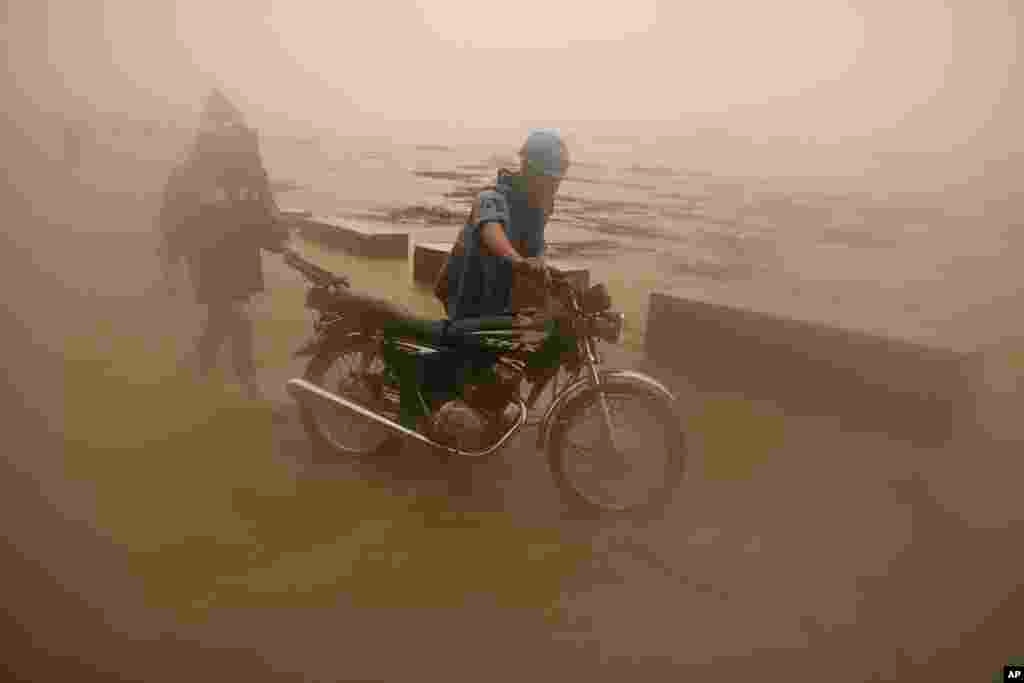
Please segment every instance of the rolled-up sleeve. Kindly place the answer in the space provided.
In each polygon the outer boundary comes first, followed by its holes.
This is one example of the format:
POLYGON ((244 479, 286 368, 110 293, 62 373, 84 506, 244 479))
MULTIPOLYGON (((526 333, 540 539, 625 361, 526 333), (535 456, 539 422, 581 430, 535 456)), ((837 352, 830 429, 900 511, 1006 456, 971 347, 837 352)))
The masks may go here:
POLYGON ((499 192, 490 190, 479 193, 478 200, 478 206, 476 227, 491 222, 498 222, 508 227, 510 220, 508 202, 499 192))

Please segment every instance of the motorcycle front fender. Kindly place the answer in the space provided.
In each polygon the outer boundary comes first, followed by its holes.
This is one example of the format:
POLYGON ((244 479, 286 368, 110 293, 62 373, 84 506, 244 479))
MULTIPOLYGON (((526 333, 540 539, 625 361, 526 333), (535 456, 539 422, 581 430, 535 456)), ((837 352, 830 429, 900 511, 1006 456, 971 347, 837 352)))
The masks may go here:
MULTIPOLYGON (((554 427, 558 422, 563 411, 576 398, 594 387, 590 378, 584 377, 571 384, 554 399, 543 415, 538 432, 537 448, 543 451, 547 449, 554 427)), ((630 385, 643 389, 669 404, 675 404, 677 400, 675 395, 661 382, 643 373, 627 370, 600 370, 599 375, 600 386, 609 385, 630 385)))

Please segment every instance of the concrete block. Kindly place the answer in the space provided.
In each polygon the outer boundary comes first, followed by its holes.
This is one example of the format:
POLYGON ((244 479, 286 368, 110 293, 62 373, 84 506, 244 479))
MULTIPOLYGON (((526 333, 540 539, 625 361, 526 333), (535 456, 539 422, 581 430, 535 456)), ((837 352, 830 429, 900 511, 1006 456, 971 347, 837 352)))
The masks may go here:
POLYGON ((342 249, 354 255, 372 258, 388 258, 401 259, 408 258, 409 233, 388 224, 377 224, 364 221, 326 217, 308 217, 303 220, 299 228, 303 235, 328 247, 342 249))
POLYGON ((880 431, 928 446, 948 442, 967 415, 974 353, 934 339, 925 339, 909 334, 884 334, 835 323, 835 315, 816 318, 808 306, 801 317, 771 309, 764 297, 744 306, 742 295, 719 296, 705 289, 651 293, 644 348, 651 359, 681 374, 699 390, 736 392, 753 398, 770 400, 798 414, 839 417, 845 430, 880 431))
POLYGON ((432 242, 430 243, 417 243, 413 250, 413 276, 414 282, 428 286, 433 286, 439 273, 450 253, 453 243, 445 242, 432 242))

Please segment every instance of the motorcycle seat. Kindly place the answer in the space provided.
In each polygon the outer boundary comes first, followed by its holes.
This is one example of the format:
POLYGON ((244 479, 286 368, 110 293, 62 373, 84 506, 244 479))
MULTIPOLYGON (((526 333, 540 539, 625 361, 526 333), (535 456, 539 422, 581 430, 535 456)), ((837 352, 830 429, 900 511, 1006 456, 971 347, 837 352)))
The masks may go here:
POLYGON ((386 299, 362 292, 345 289, 338 293, 340 308, 354 312, 367 327, 380 327, 388 334, 412 339, 432 345, 453 346, 474 345, 475 333, 491 330, 505 330, 521 328, 542 329, 544 322, 508 314, 503 315, 468 318, 456 320, 422 318, 409 309, 386 299))
MULTIPOLYGON (((523 321, 515 316, 508 315, 468 318, 455 321, 427 319, 412 317, 404 317, 391 320, 385 326, 386 331, 397 336, 410 337, 422 342, 442 346, 475 346, 477 337, 475 333, 491 330, 510 330, 524 327, 523 321)), ((535 325, 529 324, 525 326, 531 328, 535 325)))

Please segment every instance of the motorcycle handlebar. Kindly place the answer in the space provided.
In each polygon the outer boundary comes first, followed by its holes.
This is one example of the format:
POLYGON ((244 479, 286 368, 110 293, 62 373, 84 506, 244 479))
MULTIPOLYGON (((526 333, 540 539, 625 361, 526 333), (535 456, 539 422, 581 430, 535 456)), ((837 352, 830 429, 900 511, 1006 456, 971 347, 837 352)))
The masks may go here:
POLYGON ((569 275, 550 266, 546 266, 546 271, 548 278, 543 288, 544 298, 544 305, 547 310, 551 310, 553 301, 559 301, 575 310, 577 307, 580 294, 569 275))
POLYGON ((282 253, 285 263, 296 270, 314 284, 324 286, 334 286, 338 285, 349 287, 351 283, 347 277, 336 275, 307 260, 292 249, 285 249, 282 253))

